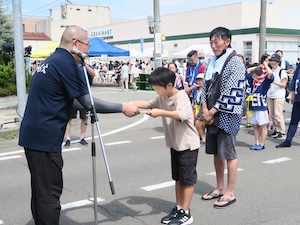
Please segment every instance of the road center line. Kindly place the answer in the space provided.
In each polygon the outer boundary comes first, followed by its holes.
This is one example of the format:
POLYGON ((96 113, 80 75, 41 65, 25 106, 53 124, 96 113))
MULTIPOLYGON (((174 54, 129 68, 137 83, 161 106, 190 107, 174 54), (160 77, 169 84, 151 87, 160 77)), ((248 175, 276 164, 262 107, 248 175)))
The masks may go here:
POLYGON ((3 156, 15 154, 24 153, 24 150, 17 150, 19 151, 14 151, 10 152, 0 153, 0 157, 3 156))
MULTIPOLYGON (((61 206, 61 211, 66 210, 74 208, 78 208, 83 206, 92 205, 94 204, 93 198, 89 198, 91 199, 82 200, 74 202, 63 204, 61 206)), ((105 199, 97 198, 97 203, 99 202, 103 202, 104 200, 105 199)))
POLYGON ((5 160, 14 159, 18 158, 22 158, 22 156, 16 155, 18 156, 14 156, 4 157, 0 158, 0 161, 5 160))
POLYGON ((164 188, 170 187, 175 185, 175 181, 168 181, 170 182, 166 182, 158 184, 147 186, 139 188, 146 191, 151 191, 164 188))
POLYGON ((158 136, 154 137, 149 137, 152 139, 161 139, 166 137, 164 136, 158 136))
POLYGON ((67 149, 62 149, 62 152, 66 152, 75 151, 81 150, 81 148, 69 148, 67 149))
POLYGON ((291 160, 293 159, 286 157, 281 157, 283 158, 279 158, 271 160, 264 161, 261 163, 272 164, 279 163, 291 160))
POLYGON ((131 141, 122 141, 118 142, 114 142, 103 144, 108 146, 115 145, 123 144, 127 143, 131 143, 131 141))

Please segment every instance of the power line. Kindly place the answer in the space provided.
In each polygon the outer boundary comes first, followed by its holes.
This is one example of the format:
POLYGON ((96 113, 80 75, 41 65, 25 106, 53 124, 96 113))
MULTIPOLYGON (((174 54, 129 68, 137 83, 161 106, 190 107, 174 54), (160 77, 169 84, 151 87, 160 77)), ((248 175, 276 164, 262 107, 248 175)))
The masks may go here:
MULTIPOLYGON (((60 1, 61 0, 58 0, 54 1, 48 4, 34 10, 28 12, 24 15, 27 17, 33 16, 41 13, 42 12, 44 12, 48 10, 49 8, 46 10, 44 10, 42 11, 33 15, 30 15, 30 14, 46 7, 48 7, 48 6, 60 1)), ((54 7, 56 7, 55 5, 54 7)))
MULTIPOLYGON (((42 11, 36 12, 38 13, 27 15, 28 14, 24 15, 23 14, 23 18, 28 18, 37 16, 42 13, 45 12, 47 12, 49 9, 50 8, 46 9, 42 11)), ((54 8, 60 6, 60 4, 58 5, 52 6, 52 8, 54 8)))

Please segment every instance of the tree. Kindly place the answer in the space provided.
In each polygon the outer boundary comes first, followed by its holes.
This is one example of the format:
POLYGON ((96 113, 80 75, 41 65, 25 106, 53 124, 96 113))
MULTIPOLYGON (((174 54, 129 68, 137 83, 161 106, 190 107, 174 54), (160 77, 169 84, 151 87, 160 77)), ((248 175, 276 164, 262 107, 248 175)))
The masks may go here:
POLYGON ((5 64, 12 60, 12 52, 10 53, 5 51, 2 46, 5 43, 12 43, 13 41, 13 34, 12 17, 6 14, 5 13, 6 8, 2 1, 3 0, 0 0, 0 63, 6 62, 5 63, 5 64))

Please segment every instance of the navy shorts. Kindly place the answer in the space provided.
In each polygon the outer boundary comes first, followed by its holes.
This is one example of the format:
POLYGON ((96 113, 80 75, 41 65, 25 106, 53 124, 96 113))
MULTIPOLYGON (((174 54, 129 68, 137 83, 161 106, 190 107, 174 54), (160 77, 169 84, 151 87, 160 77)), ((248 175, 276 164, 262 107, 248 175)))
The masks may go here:
POLYGON ((187 186, 196 184, 197 178, 197 174, 196 169, 198 154, 198 149, 194 150, 190 151, 192 150, 177 151, 172 148, 170 149, 171 157, 171 161, 172 177, 175 181, 179 181, 181 185, 183 185, 187 186))

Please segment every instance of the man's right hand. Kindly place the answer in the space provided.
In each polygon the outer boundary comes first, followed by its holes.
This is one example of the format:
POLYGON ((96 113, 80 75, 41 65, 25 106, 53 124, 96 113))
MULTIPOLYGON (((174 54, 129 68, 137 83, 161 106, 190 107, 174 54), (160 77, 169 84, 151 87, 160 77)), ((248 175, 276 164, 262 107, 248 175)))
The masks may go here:
POLYGON ((128 103, 123 103, 122 106, 123 106, 122 109, 122 113, 127 116, 130 117, 132 117, 138 114, 140 114, 140 112, 138 108, 138 107, 135 106, 135 105, 128 103))

